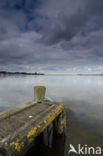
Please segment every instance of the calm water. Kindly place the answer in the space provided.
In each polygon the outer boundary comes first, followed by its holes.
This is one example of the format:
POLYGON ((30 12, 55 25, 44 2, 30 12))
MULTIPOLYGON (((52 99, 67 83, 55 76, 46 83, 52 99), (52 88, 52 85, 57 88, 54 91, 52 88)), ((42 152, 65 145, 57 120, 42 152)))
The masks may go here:
MULTIPOLYGON (((51 97, 54 101, 59 101, 64 103, 66 108, 67 122, 67 129, 66 140, 65 145, 62 140, 55 140, 55 144, 54 144, 53 148, 49 149, 47 147, 43 147, 39 148, 39 155, 44 156, 53 156, 51 155, 58 156, 68 156, 69 144, 73 144, 76 148, 78 144, 90 146, 95 146, 93 147, 99 146, 103 148, 103 77, 101 76, 20 76, 14 77, 10 76, 8 77, 1 77, 0 80, 0 111, 2 111, 20 104, 22 104, 25 102, 31 101, 34 97, 33 92, 33 86, 39 85, 43 85, 46 86, 47 90, 46 95, 47 97, 51 97)), ((69 155, 73 156, 73 153, 69 155)), ((32 150, 32 154, 31 155, 34 155, 32 150)), ((30 155, 30 152, 29 153, 28 155, 30 155)))

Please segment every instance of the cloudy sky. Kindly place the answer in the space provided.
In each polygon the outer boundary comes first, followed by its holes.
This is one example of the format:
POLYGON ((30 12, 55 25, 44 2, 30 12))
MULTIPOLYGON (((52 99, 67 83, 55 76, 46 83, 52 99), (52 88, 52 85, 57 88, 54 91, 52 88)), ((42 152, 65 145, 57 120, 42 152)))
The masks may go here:
POLYGON ((34 71, 49 73, 103 73, 103 0, 0 0, 0 70, 13 71, 19 71, 36 72, 34 71))

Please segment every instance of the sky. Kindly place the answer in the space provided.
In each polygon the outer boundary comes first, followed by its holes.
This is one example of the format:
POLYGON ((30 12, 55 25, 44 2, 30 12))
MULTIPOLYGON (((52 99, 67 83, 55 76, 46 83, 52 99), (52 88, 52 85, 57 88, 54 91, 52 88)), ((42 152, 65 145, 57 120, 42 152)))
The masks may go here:
POLYGON ((0 0, 0 71, 18 71, 33 72, 56 73, 103 73, 103 0, 0 0))

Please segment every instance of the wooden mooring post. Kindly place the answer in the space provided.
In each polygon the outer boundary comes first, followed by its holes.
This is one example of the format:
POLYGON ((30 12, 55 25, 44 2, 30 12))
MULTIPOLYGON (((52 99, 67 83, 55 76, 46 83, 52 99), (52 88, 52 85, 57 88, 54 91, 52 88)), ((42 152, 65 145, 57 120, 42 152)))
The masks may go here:
POLYGON ((45 100, 45 94, 46 88, 43 86, 36 86, 35 88, 34 86, 34 91, 35 99, 31 102, 26 103, 22 105, 16 107, 0 113, 0 156, 23 156, 28 148, 32 142, 34 142, 36 137, 40 135, 52 122, 53 124, 53 128, 56 135, 61 136, 65 134, 66 123, 66 119, 64 105, 63 103, 53 102, 52 102, 45 100))
POLYGON ((34 89, 34 95, 35 101, 40 102, 41 102, 45 99, 45 95, 46 89, 44 86, 35 86, 34 89))

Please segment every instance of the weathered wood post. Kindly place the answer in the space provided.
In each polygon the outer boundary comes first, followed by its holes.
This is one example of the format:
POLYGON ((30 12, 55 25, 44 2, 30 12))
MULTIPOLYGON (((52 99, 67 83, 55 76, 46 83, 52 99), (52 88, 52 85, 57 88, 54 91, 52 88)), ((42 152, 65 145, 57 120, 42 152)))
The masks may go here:
POLYGON ((34 93, 35 101, 40 102, 44 100, 45 99, 45 95, 46 89, 44 86, 35 86, 34 89, 34 93))
POLYGON ((66 114, 64 109, 55 119, 54 122, 54 135, 58 137, 61 136, 63 136, 65 140, 66 132, 66 114))

